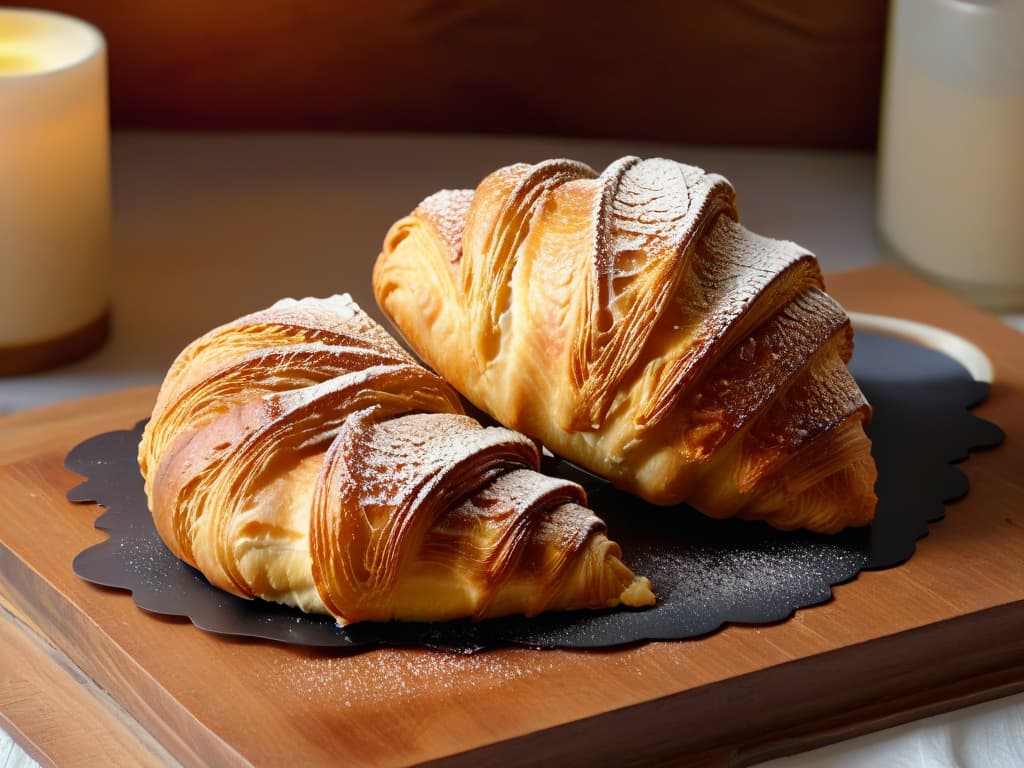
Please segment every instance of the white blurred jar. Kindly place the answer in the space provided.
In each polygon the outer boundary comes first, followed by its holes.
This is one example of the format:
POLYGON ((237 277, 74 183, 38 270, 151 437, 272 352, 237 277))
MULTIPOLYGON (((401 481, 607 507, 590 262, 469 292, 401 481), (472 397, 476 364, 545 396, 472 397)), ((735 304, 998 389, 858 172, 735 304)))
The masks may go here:
POLYGON ((40 10, 0 8, 0 375, 23 374, 73 360, 95 349, 105 339, 109 327, 111 218, 106 50, 104 38, 95 27, 72 17, 40 10))
POLYGON ((982 306, 997 310, 1024 308, 1024 0, 893 0, 889 23, 879 149, 879 228, 882 247, 888 257, 921 273, 982 306))

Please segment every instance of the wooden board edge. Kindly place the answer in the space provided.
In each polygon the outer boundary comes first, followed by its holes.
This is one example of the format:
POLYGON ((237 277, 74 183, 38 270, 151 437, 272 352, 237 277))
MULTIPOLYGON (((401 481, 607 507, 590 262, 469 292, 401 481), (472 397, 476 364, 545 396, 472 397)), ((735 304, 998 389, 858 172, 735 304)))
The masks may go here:
POLYGON ((435 768, 464 768, 494 765, 504 767, 594 761, 599 764, 698 766, 742 766, 803 751, 1024 689, 1024 636, 1010 634, 1024 624, 1024 604, 1016 603, 999 606, 861 644, 780 665, 725 681, 445 757, 426 764, 435 768), (780 722, 778 712, 805 713, 805 719, 797 724, 780 722), (968 635, 984 650, 966 656, 961 652, 968 635), (921 647, 929 647, 936 662, 921 667, 921 647), (823 712, 817 703, 827 695, 833 698, 833 708, 823 712), (776 692, 769 700, 757 694, 764 690, 776 692), (1020 638, 1007 645, 1006 637, 1020 638))
POLYGON ((66 597, 51 589, 44 579, 9 549, 0 542, 0 605, 40 636, 46 638, 67 657, 72 665, 115 701, 175 759, 184 765, 250 766, 248 760, 195 718, 193 714, 161 685, 123 648, 95 622, 81 615, 66 597))
MULTIPOLYGON (((39 764, 43 768, 55 768, 55 764, 50 758, 45 750, 35 743, 31 733, 23 732, 18 721, 10 719, 4 710, 0 708, 0 727, 14 743, 18 747, 32 760, 39 764)), ((8 763, 4 762, 5 768, 8 763)))
POLYGON ((159 766, 174 766, 179 764, 149 733, 92 680, 81 673, 64 653, 47 642, 0 601, 0 644, 4 649, 4 662, 10 672, 5 677, 6 691, 0 717, 5 729, 32 758, 44 765, 83 765, 107 762, 114 765, 159 766))
POLYGON ((947 712, 1024 692, 1024 664, 1017 664, 1003 669, 995 670, 951 683, 923 689, 880 702, 874 702, 856 711, 813 723, 813 727, 803 727, 771 735, 770 739, 760 742, 752 742, 730 751, 728 765, 732 768, 744 768, 768 760, 795 754, 947 712))

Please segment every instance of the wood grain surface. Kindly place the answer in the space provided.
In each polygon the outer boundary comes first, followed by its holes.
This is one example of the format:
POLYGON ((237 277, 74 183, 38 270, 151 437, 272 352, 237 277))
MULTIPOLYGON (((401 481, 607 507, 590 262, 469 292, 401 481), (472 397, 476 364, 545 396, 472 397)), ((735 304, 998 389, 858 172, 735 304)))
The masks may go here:
MULTIPOLYGON (((133 390, 5 417, 0 425, 0 599, 111 696, 176 758, 186 764, 395 765, 435 761, 453 765, 533 765, 539 762, 601 760, 601 764, 746 764, 1024 688, 1024 408, 1024 337, 997 321, 894 269, 875 268, 829 278, 830 290, 851 309, 898 315, 947 327, 980 345, 995 362, 997 381, 977 413, 1002 425, 1009 437, 1002 447, 974 455, 963 465, 973 489, 930 533, 911 560, 897 569, 866 573, 834 590, 834 600, 771 626, 731 626, 703 639, 588 652, 503 649, 464 657, 414 649, 385 649, 347 655, 209 635, 184 622, 145 614, 122 592, 94 587, 77 579, 69 566, 75 554, 104 536, 92 527, 97 509, 67 504, 63 494, 80 480, 62 468, 63 456, 78 442, 101 431, 129 428, 152 407, 154 389, 133 390)), ((37 748, 46 751, 45 723, 30 735, 37 748)))
POLYGON ((42 764, 69 768, 74 766, 129 765, 144 768, 173 764, 175 760, 126 711, 75 666, 63 652, 46 642, 36 628, 4 608, 0 608, 0 648, 4 649, 3 671, 0 675, 0 725, 9 734, 17 734, 19 742, 30 756, 42 764))
POLYGON ((609 0, 397 0, 377 4, 352 0, 291 0, 286 3, 254 3, 243 0, 133 0, 26 0, 26 4, 62 11, 94 22, 108 39, 113 123, 116 128, 189 129, 274 129, 520 133, 664 140, 692 143, 843 147, 874 147, 877 132, 886 0, 728 0, 642 0, 626 3, 609 0))

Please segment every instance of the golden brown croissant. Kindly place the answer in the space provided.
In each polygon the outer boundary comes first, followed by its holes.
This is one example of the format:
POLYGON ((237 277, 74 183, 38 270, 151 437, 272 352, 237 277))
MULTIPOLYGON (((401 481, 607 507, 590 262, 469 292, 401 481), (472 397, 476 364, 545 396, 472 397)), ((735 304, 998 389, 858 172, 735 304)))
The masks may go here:
POLYGON ((476 190, 444 190, 424 200, 412 214, 391 226, 373 273, 376 300, 421 357, 483 411, 621 487, 659 505, 688 501, 709 516, 763 519, 782 529, 804 527, 825 533, 868 522, 874 514, 876 471, 863 425, 871 412, 846 366, 852 352, 852 330, 844 310, 827 294, 814 256, 794 244, 758 236, 738 224, 733 189, 723 177, 669 160, 625 157, 598 174, 584 164, 564 159, 505 167, 486 177, 476 190))
POLYGON ((585 505, 584 491, 576 484, 538 474, 539 452, 532 440, 502 427, 485 428, 464 414, 456 392, 418 364, 347 296, 285 301, 211 331, 185 348, 168 372, 140 446, 139 459, 149 503, 160 537, 177 556, 196 567, 216 586, 243 597, 259 597, 334 616, 343 624, 366 620, 443 620, 467 616, 478 618, 549 610, 653 604, 649 580, 636 576, 621 562, 619 546, 606 538, 604 525, 585 505))

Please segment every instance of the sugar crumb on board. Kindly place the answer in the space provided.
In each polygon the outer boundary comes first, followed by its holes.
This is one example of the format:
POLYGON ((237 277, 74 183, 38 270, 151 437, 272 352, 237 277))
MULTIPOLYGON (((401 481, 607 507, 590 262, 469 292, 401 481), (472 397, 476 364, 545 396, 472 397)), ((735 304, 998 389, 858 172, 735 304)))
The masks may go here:
POLYGON ((672 654, 651 667, 644 659, 656 649, 652 644, 622 649, 596 651, 540 650, 525 648, 505 648, 468 654, 424 649, 382 649, 352 654, 311 653, 303 651, 258 674, 269 689, 286 684, 301 698, 336 707, 338 711, 401 705, 423 697, 435 699, 482 693, 509 685, 528 685, 530 680, 554 673, 561 675, 579 666, 591 677, 600 668, 619 671, 624 669, 637 680, 647 675, 665 676, 673 667, 686 671, 686 654, 672 654))

